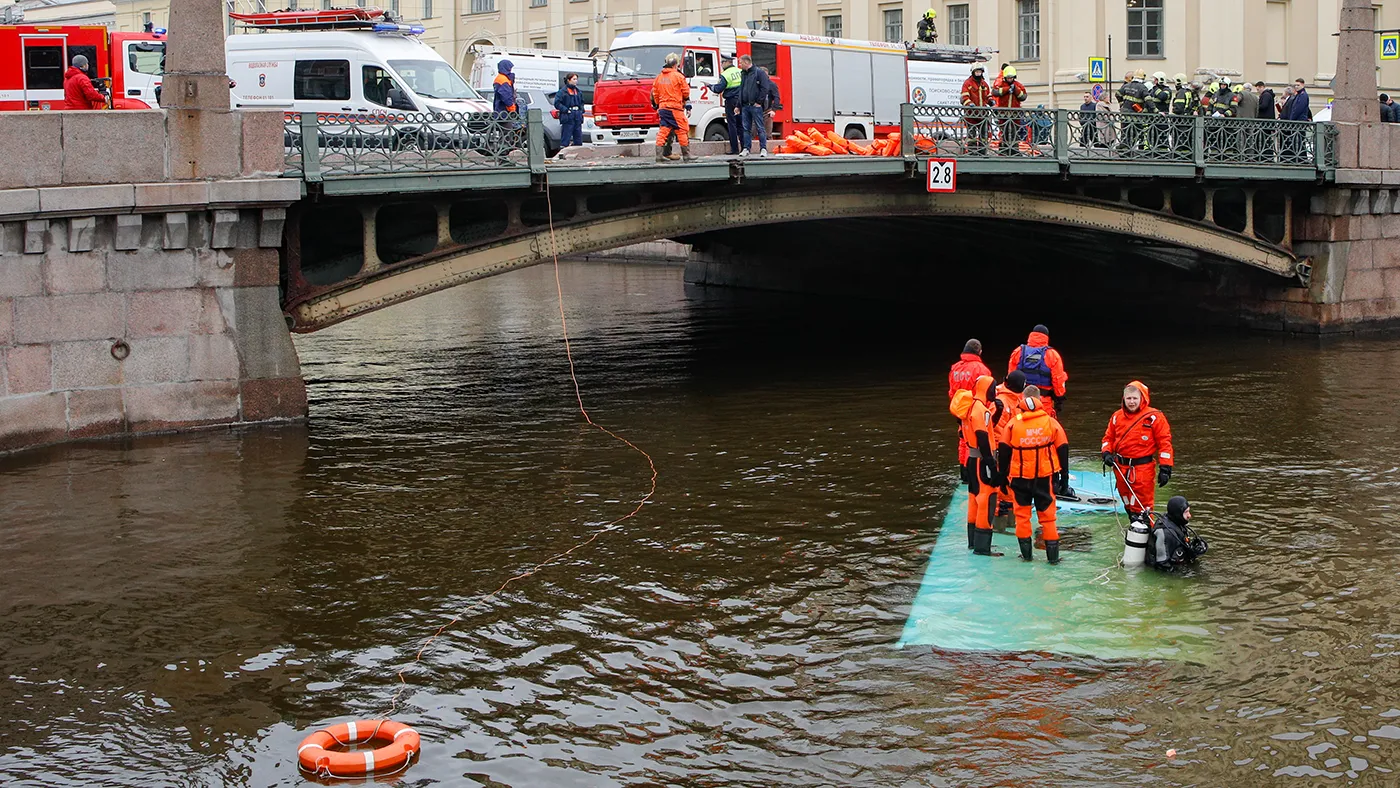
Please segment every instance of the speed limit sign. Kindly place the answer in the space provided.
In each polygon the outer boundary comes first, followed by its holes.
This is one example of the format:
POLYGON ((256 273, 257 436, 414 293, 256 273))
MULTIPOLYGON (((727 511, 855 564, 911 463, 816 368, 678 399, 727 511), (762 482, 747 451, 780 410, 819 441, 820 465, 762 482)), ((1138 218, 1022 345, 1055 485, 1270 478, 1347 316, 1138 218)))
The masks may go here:
POLYGON ((956 192, 956 159, 928 159, 928 169, 927 192, 956 192))

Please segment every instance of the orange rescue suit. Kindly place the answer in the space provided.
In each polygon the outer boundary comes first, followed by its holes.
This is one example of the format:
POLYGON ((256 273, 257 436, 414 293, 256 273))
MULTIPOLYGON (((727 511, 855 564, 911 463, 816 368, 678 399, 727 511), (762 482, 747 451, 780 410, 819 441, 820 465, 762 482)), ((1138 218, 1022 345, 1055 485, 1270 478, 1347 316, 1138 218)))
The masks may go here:
POLYGON ((1067 446, 1067 437, 1061 425, 1041 408, 1018 413, 1007 426, 1006 443, 1011 448, 1009 465, 1006 471, 1008 479, 1031 479, 1051 477, 1062 470, 1058 454, 1059 446, 1067 446))
POLYGON ((976 380, 971 390, 964 389, 957 391, 950 403, 950 412, 960 419, 962 439, 969 448, 969 455, 964 466, 964 477, 969 489, 967 523, 977 528, 987 530, 991 528, 988 509, 989 500, 998 476, 996 461, 997 444, 994 436, 995 422, 989 403, 989 396, 994 380, 990 375, 983 375, 976 380))
MULTIPOLYGON (((949 387, 948 394, 950 402, 958 391, 964 389, 971 390, 979 377, 984 376, 990 376, 991 372, 978 354, 965 352, 960 355, 960 360, 951 366, 949 374, 949 387)), ((969 445, 960 434, 959 440, 958 453, 959 466, 966 465, 969 445)))
POLYGON ((1129 385, 1139 390, 1142 400, 1137 412, 1129 412, 1122 406, 1110 417, 1100 450, 1114 455, 1109 459, 1115 467, 1114 476, 1120 494, 1129 513, 1134 514, 1151 510, 1154 503, 1155 464, 1170 467, 1174 466, 1174 455, 1170 427, 1162 411, 1149 405, 1150 399, 1148 387, 1139 381, 1132 381, 1129 385))
POLYGON ((674 68, 668 66, 663 68, 661 74, 657 76, 653 83, 651 95, 653 100, 659 109, 669 109, 675 112, 683 112, 687 101, 690 96, 690 87, 686 79, 679 71, 674 68))
MULTIPOLYGON (((1008 425, 1005 442, 1000 449, 1000 458, 1014 496, 1013 508, 1018 540, 1029 540, 1032 535, 1031 514, 1033 505, 1045 542, 1054 544, 1056 557, 1058 553, 1057 513, 1054 492, 1054 478, 1063 468, 1062 459, 1068 456, 1067 437, 1060 423, 1039 407, 1018 413, 1008 425)), ((1029 560, 1030 542, 1022 542, 1023 557, 1029 560)))

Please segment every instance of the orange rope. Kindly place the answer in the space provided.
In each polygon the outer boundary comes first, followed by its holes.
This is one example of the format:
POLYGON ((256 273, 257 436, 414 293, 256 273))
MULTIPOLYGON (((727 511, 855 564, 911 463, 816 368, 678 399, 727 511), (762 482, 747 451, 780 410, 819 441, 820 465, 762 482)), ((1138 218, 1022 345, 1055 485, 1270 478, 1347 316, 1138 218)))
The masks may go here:
POLYGON ((412 662, 397 672, 400 684, 391 701, 389 716, 397 709, 400 696, 407 688, 404 672, 421 661, 425 652, 444 632, 457 623, 473 608, 498 596, 512 583, 529 577, 596 541, 601 535, 616 528, 623 522, 636 516, 656 493, 658 472, 653 459, 648 453, 629 440, 595 422, 585 408, 575 370, 575 363, 572 355, 559 270, 559 261, 552 215, 552 200, 547 180, 545 191, 549 216, 549 229, 559 312, 569 370, 580 412, 588 424, 642 455, 650 467, 650 488, 632 510, 594 530, 585 540, 536 564, 521 572, 509 577, 494 590, 474 599, 422 643, 412 662))

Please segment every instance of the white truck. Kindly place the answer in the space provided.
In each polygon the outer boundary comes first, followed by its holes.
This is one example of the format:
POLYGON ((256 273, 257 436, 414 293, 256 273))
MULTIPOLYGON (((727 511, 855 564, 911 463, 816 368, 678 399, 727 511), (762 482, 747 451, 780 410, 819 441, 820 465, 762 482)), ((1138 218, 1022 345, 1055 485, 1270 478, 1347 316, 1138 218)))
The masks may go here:
MULTIPOLYGON (((280 108, 286 111, 341 115, 381 115, 388 111, 427 113, 491 112, 491 100, 472 88, 437 52, 418 38, 421 26, 382 22, 350 29, 334 29, 335 22, 324 22, 325 29, 306 29, 305 22, 290 30, 274 21, 252 25, 267 29, 260 33, 226 38, 227 73, 234 82, 232 101, 234 108, 280 108)), ((260 14, 247 17, 268 18, 278 14, 260 14)), ((300 17, 312 16, 318 12, 301 12, 300 17)))

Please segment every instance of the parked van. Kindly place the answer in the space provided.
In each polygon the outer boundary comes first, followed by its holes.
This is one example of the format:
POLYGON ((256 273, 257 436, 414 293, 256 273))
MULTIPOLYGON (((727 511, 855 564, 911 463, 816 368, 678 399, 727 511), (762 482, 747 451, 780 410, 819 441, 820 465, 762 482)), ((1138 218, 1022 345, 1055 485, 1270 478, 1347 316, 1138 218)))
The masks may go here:
POLYGON ((490 98, 483 98, 438 53, 417 37, 422 27, 386 24, 378 26, 389 29, 268 31, 226 38, 226 66, 233 82, 232 101, 234 108, 283 109, 290 112, 377 114, 389 110, 435 113, 489 112, 492 108, 490 98))

